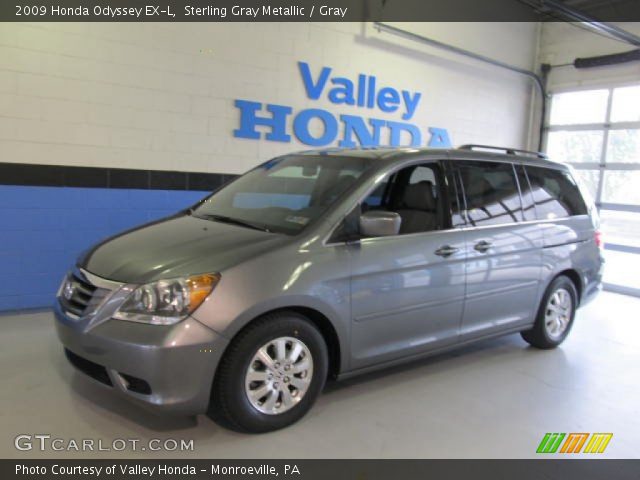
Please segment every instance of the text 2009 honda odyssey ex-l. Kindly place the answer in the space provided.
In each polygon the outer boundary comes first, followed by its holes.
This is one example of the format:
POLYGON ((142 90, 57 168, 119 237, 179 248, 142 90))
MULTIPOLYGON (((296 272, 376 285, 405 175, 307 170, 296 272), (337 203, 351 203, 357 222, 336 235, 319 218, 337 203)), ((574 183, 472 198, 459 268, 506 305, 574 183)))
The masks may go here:
POLYGON ((545 349, 559 345, 570 332, 576 309, 600 289, 603 263, 596 210, 582 195, 567 167, 527 152, 466 146, 456 150, 379 149, 315 151, 278 157, 258 166, 184 212, 110 238, 83 254, 61 285, 56 306, 57 330, 70 362, 80 370, 136 402, 178 414, 206 413, 238 431, 263 432, 287 426, 304 415, 319 395, 328 376, 343 378, 493 336, 519 332, 530 345, 545 349))

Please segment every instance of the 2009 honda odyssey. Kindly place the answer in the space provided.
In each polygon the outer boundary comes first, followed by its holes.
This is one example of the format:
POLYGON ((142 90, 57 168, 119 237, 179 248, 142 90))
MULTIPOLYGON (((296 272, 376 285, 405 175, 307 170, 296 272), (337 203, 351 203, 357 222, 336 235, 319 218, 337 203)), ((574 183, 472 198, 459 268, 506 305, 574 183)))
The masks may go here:
POLYGON ((596 209, 581 193, 567 167, 530 152, 467 146, 452 150, 399 149, 327 150, 285 155, 258 166, 182 213, 109 238, 83 255, 61 285, 56 306, 57 330, 72 365, 135 402, 175 413, 208 415, 239 431, 262 432, 284 427, 304 416, 319 395, 328 376, 343 378, 493 336, 519 332, 530 345, 545 349, 558 346, 570 332, 576 309, 600 289, 603 264, 596 209))

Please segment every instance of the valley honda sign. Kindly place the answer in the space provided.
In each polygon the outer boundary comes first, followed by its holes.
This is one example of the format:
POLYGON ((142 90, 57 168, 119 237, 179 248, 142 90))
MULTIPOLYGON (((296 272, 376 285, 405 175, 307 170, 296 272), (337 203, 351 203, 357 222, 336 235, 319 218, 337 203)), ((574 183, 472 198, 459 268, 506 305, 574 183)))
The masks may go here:
POLYGON ((376 110, 399 116, 399 121, 394 121, 356 115, 336 114, 321 108, 304 109, 294 113, 293 108, 285 105, 270 104, 238 99, 233 102, 240 112, 240 126, 232 134, 237 138, 283 142, 290 142, 292 137, 288 129, 289 117, 292 116, 292 133, 303 144, 315 147, 333 145, 337 139, 339 147, 409 146, 450 147, 451 143, 447 129, 435 127, 427 127, 423 130, 416 124, 409 122, 413 117, 422 97, 421 93, 398 89, 388 86, 379 86, 377 77, 360 73, 355 80, 333 75, 332 68, 324 66, 315 74, 306 62, 298 62, 299 71, 308 98, 317 101, 325 96, 328 101, 336 105, 345 105, 360 109, 376 110), (322 133, 312 131, 311 122, 322 122, 322 133), (257 131, 257 127, 263 127, 264 132, 257 131))

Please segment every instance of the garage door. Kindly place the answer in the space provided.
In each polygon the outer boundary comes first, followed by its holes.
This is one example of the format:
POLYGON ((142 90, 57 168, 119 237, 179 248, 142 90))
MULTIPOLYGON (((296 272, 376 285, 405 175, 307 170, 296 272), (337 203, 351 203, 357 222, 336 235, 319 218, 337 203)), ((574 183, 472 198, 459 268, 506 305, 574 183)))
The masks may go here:
POLYGON ((546 150, 551 158, 572 164, 579 178, 595 200, 600 212, 605 244, 605 289, 640 297, 640 276, 636 274, 640 269, 640 107, 640 84, 613 86, 606 88, 558 91, 552 95, 550 112, 546 128, 546 150))

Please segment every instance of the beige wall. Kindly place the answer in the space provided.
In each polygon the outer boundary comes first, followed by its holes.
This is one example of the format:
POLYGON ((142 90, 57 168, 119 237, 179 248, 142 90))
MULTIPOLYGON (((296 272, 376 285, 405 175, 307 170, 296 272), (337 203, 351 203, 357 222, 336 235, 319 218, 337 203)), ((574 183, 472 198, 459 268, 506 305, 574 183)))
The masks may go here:
MULTIPOLYGON (((429 125, 448 129, 454 144, 473 142, 524 147, 529 132, 531 83, 521 76, 375 31, 370 24, 257 23, 253 24, 64 23, 30 24, 10 23, 0 27, 0 150, 3 162, 12 162, 238 173, 274 155, 308 147, 296 143, 286 144, 233 138, 232 131, 239 126, 239 113, 233 105, 234 98, 289 105, 296 111, 314 106, 341 113, 400 121, 400 115, 333 105, 327 101, 311 101, 306 97, 296 61, 308 61, 316 73, 322 66, 331 66, 336 74, 354 79, 358 73, 377 75, 379 83, 424 94, 414 119, 424 132, 429 125)), ((537 41, 536 24, 484 23, 458 24, 398 24, 397 26, 526 68, 533 68, 537 41)))

